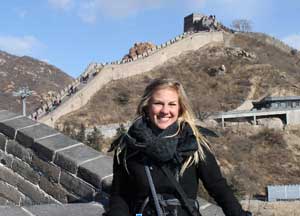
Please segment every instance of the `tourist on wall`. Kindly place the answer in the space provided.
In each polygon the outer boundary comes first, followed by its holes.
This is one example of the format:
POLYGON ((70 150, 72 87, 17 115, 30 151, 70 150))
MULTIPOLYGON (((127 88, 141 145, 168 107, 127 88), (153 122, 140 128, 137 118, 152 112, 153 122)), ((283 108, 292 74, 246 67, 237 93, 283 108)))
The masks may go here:
POLYGON ((131 216, 136 214, 166 216, 199 216, 199 205, 196 199, 199 178, 209 193, 223 210, 226 216, 246 216, 252 214, 243 210, 222 176, 219 167, 206 139, 197 129, 194 122, 195 119, 182 85, 176 81, 168 79, 156 79, 147 86, 137 109, 138 116, 125 134, 120 136, 112 145, 110 151, 114 150, 113 178, 109 208, 106 214, 110 216, 131 216))

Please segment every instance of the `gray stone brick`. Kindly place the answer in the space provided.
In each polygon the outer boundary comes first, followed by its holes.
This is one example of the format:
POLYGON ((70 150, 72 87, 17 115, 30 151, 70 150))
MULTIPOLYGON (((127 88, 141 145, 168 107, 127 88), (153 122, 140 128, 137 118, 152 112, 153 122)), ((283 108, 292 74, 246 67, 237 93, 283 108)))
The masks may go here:
POLYGON ((11 154, 15 156, 29 164, 31 163, 31 161, 33 153, 31 149, 27 148, 24 147, 17 142, 13 140, 9 140, 7 144, 7 148, 6 149, 7 153, 11 154))
POLYGON ((62 168, 71 172, 72 173, 76 173, 78 165, 90 159, 95 158, 101 155, 100 152, 97 151, 83 144, 83 145, 76 146, 62 151, 59 151, 56 153, 54 163, 61 167, 62 168))
POLYGON ((16 204, 7 199, 3 197, 0 197, 0 206, 13 206, 16 204))
POLYGON ((46 177, 42 176, 41 179, 40 183, 39 185, 41 189, 45 191, 45 192, 53 197, 57 200, 61 202, 62 203, 67 203, 68 201, 67 196, 69 193, 58 184, 56 183, 54 183, 48 180, 46 177))
MULTIPOLYGON (((22 115, 10 112, 6 110, 2 112, 0 112, 0 122, 3 122, 7 120, 18 116, 21 117, 22 117, 22 115)), ((0 132, 2 129, 3 128, 0 128, 0 132)))
POLYGON ((1 197, 3 197, 10 201, 16 205, 18 205, 22 197, 24 197, 24 195, 22 193, 17 190, 17 188, 10 185, 2 181, 0 181, 0 191, 1 197))
POLYGON ((5 151, 6 141, 7 143, 7 137, 3 134, 0 133, 0 149, 4 151, 5 151))
POLYGON ((75 140, 72 139, 62 134, 58 134, 56 135, 51 137, 36 141, 34 145, 32 146, 35 151, 40 157, 49 161, 52 161, 54 157, 56 151, 63 148, 74 145, 79 143, 79 141, 75 140))
POLYGON ((92 201, 94 197, 93 197, 95 190, 89 185, 85 182, 79 178, 70 174, 66 173, 67 172, 62 172, 61 175, 60 182, 63 187, 68 191, 76 194, 82 198, 88 201, 92 201))
POLYGON ((67 196, 67 198, 68 202, 66 203, 83 203, 88 201, 84 200, 78 196, 72 193, 69 193, 67 196))
POLYGON ((38 157, 35 155, 33 155, 32 162, 31 166, 35 171, 40 172, 45 176, 52 182, 58 182, 59 177, 61 170, 60 168, 55 165, 48 162, 42 160, 38 157))
POLYGON ((102 191, 103 192, 97 192, 96 196, 95 197, 95 201, 101 203, 105 208, 109 206, 109 200, 110 196, 109 194, 102 191))
POLYGON ((88 182, 98 188, 102 188, 102 181, 104 177, 106 177, 104 180, 108 177, 107 176, 111 175, 113 171, 112 170, 113 160, 111 157, 105 156, 104 157, 85 163, 79 166, 77 175, 84 180, 88 182))
POLYGON ((111 175, 109 176, 104 179, 103 178, 102 185, 102 192, 110 193, 112 183, 113 177, 113 175, 111 175))
POLYGON ((26 147, 31 147, 34 143, 35 140, 38 139, 51 135, 58 133, 57 131, 46 125, 43 124, 35 126, 28 128, 22 129, 17 132, 16 140, 20 142, 19 143, 25 146, 26 147))
POLYGON ((12 170, 14 171, 25 178, 26 179, 33 183, 33 184, 37 184, 39 182, 40 178, 40 177, 39 173, 35 172, 28 164, 20 160, 16 159, 15 159, 12 164, 12 170))
POLYGON ((30 198, 27 196, 23 197, 25 198, 21 198, 20 205, 21 206, 27 206, 35 204, 34 203, 31 198, 30 198))
POLYGON ((45 192, 44 192, 35 185, 25 180, 19 181, 18 188, 20 191, 31 199, 33 204, 46 204, 53 203, 53 201, 47 196, 45 192))
POLYGON ((0 122, 0 124, 1 132, 8 136, 9 138, 14 139, 16 130, 24 127, 36 124, 38 123, 26 117, 20 117, 22 118, 18 118, 11 120, 3 122, 0 122))
POLYGON ((21 207, 7 206, 0 206, 0 208, 1 216, 28 216, 28 213, 24 212, 26 211, 20 208, 21 207))
POLYGON ((57 205, 53 204, 49 205, 44 205, 26 206, 25 208, 34 215, 37 216, 47 216, 51 215, 52 216, 64 216, 62 215, 71 216, 98 216, 103 214, 104 213, 104 209, 101 204, 93 203, 86 203, 82 204, 73 204, 57 205))
MULTIPOLYGON (((0 206, 4 206, 7 205, 8 200, 2 197, 0 197, 0 206)), ((13 203, 13 205, 14 205, 14 204, 13 203)))
POLYGON ((8 155, 4 152, 1 150, 0 151, 0 163, 6 166, 7 167, 11 168, 12 167, 13 157, 9 155, 8 155))
POLYGON ((5 182, 9 182, 10 185, 17 186, 19 183, 21 179, 22 178, 10 169, 6 167, 2 166, 0 166, 0 179, 5 182))

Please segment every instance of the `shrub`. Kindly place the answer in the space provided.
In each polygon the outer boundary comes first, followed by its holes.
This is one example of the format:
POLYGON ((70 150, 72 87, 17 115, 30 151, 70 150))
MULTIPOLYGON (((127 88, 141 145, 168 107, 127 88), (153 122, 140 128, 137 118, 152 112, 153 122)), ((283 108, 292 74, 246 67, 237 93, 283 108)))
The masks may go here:
POLYGON ((86 129, 84 124, 81 123, 79 132, 76 134, 76 139, 81 142, 85 142, 86 139, 85 134, 85 129, 86 129))
POLYGON ((291 52, 292 55, 296 55, 298 53, 297 49, 292 49, 291 52))
POLYGON ((117 128, 117 132, 115 136, 116 137, 118 137, 122 134, 126 132, 126 128, 125 128, 124 124, 121 123, 119 126, 119 128, 117 128))
POLYGON ((67 121, 63 123, 63 126, 61 131, 63 134, 72 138, 76 138, 76 133, 73 126, 72 125, 69 121, 67 121))
POLYGON ((102 151, 103 144, 104 140, 103 134, 101 132, 98 128, 94 127, 92 132, 89 134, 87 136, 86 144, 96 150, 101 151, 102 151))
POLYGON ((257 142, 262 142, 263 144, 270 145, 275 145, 283 147, 286 146, 286 143, 283 137, 283 135, 281 131, 278 131, 274 129, 265 128, 262 130, 257 134, 252 136, 251 138, 255 140, 257 142))
POLYGON ((128 104, 130 96, 129 95, 127 92, 123 92, 119 93, 115 99, 116 102, 120 105, 124 105, 128 104))

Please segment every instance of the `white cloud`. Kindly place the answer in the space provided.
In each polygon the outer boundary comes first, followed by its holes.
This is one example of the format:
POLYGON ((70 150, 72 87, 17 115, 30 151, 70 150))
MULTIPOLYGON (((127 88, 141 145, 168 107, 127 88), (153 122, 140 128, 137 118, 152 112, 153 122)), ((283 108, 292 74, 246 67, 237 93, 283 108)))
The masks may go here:
POLYGON ((172 10, 172 8, 181 7, 189 13, 196 12, 204 13, 207 12, 216 14, 223 18, 232 19, 240 18, 251 19, 255 18, 261 14, 267 14, 271 4, 271 0, 266 0, 262 1, 258 0, 189 0, 181 1, 183 0, 48 0, 49 4, 58 9, 66 10, 70 9, 78 15, 85 23, 94 23, 104 17, 115 18, 119 19, 128 17, 129 16, 133 16, 147 10, 151 10, 164 7, 163 8, 167 10, 172 10))
POLYGON ((58 9, 66 10, 70 8, 73 3, 73 0, 48 0, 49 4, 58 9))
POLYGON ((123 1, 117 0, 84 0, 86 1, 81 0, 78 13, 81 18, 86 22, 92 23, 96 21, 99 16, 107 16, 115 18, 121 18, 129 16, 134 15, 142 11, 157 8, 161 6, 165 2, 172 2, 169 0, 121 0, 123 1))
POLYGON ((99 9, 98 1, 96 0, 91 0, 93 1, 89 1, 81 3, 78 14, 83 21, 88 23, 92 23, 96 22, 97 18, 97 14, 100 14, 98 13, 97 13, 99 9))
POLYGON ((298 49, 299 51, 300 49, 300 34, 293 34, 295 35, 290 35, 284 38, 283 37, 283 41, 294 48, 298 49))
POLYGON ((14 36, 0 36, 0 49, 9 53, 16 55, 23 56, 21 55, 35 56, 46 46, 38 40, 38 39, 33 36, 16 37, 14 36))

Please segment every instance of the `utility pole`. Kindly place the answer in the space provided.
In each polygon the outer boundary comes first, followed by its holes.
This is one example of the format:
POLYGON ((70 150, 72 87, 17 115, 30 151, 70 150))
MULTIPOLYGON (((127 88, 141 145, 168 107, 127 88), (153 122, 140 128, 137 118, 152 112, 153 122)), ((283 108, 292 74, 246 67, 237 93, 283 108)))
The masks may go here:
POLYGON ((32 95, 33 91, 29 90, 29 88, 27 87, 21 87, 17 92, 13 92, 13 96, 20 96, 22 101, 23 115, 24 116, 26 116, 26 97, 27 97, 31 95, 32 95))

